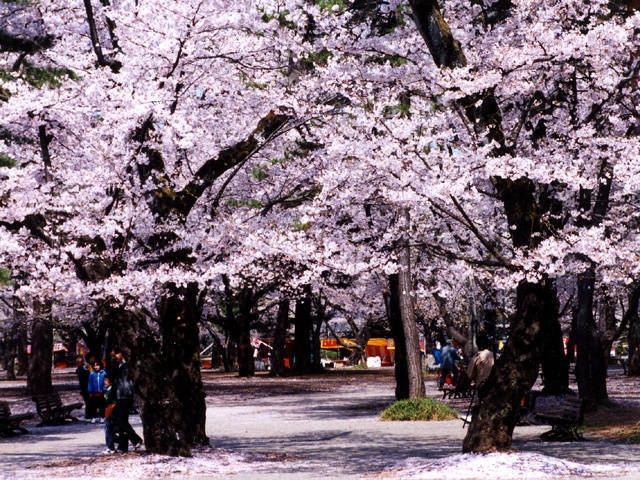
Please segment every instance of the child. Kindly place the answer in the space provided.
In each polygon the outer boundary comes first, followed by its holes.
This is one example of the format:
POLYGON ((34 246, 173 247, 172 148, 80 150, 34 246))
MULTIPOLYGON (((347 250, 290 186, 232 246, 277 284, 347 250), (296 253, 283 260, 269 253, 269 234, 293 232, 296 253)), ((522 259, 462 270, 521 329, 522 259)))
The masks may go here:
POLYGON ((93 370, 90 374, 88 383, 89 405, 90 409, 89 414, 89 418, 91 418, 91 423, 95 423, 97 421, 104 422, 104 410, 105 406, 104 393, 104 384, 105 372, 99 362, 95 362, 93 365, 93 370))
POLYGON ((112 390, 112 380, 107 376, 104 377, 105 397, 106 406, 105 411, 105 438, 107 449, 103 452, 106 454, 111 454, 115 452, 115 418, 112 414, 115 407, 115 391, 112 390))

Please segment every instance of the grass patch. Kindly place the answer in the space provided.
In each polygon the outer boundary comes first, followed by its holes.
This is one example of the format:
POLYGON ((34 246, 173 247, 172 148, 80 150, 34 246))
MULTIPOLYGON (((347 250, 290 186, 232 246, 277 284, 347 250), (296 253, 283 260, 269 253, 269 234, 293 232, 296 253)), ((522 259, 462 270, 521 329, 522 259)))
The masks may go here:
POLYGON ((455 419, 459 416, 457 412, 447 405, 430 398, 418 398, 420 399, 401 400, 396 402, 382 412, 381 419, 387 421, 434 421, 455 419))
POLYGON ((617 432, 617 436, 623 441, 627 443, 631 443, 636 444, 640 443, 640 428, 636 429, 623 429, 617 432))
POLYGON ((3 153, 0 153, 0 167, 9 167, 9 168, 13 167, 18 163, 13 158, 3 153))

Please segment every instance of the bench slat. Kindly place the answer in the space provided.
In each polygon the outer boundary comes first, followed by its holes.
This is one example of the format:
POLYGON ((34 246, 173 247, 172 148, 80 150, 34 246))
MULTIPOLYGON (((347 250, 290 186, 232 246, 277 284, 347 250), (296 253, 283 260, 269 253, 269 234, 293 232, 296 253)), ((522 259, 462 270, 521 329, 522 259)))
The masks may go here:
POLYGON ((531 410, 535 419, 541 422, 552 426, 552 430, 541 435, 541 438, 548 440, 583 440, 582 435, 578 432, 578 428, 582 425, 584 416, 584 405, 582 400, 578 397, 574 395, 548 395, 537 392, 530 392, 533 396, 531 404, 531 410))
POLYGON ((80 402, 64 405, 57 391, 53 391, 45 394, 34 395, 33 399, 36 404, 37 411, 42 420, 41 425, 48 425, 63 424, 69 421, 75 422, 79 419, 71 415, 71 411, 82 407, 83 404, 80 402))
POLYGON ((7 402, 0 402, 0 434, 13 435, 17 433, 29 433, 25 428, 20 426, 21 422, 32 418, 36 415, 32 413, 11 414, 10 407, 7 402))

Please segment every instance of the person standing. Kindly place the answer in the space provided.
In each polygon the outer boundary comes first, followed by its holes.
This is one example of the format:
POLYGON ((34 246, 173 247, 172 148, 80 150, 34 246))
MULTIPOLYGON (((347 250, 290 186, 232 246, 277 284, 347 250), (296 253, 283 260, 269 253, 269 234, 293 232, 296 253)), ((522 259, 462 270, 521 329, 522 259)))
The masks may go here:
POLYGON ((80 391, 85 407, 85 420, 92 420, 90 398, 88 391, 88 385, 89 377, 93 369, 93 363, 95 363, 95 355, 88 353, 83 357, 81 357, 81 362, 76 369, 76 373, 78 377, 80 391))
POLYGON ((105 376, 104 380, 105 394, 105 441, 107 448, 104 452, 106 454, 111 454, 115 452, 115 417, 113 414, 116 404, 115 395, 115 391, 112 386, 112 382, 110 376, 105 376))
POLYGON ((89 415, 91 419, 91 423, 104 422, 104 383, 105 373, 100 362, 94 362, 93 369, 89 376, 87 388, 89 397, 89 415))
POLYGON ((479 387, 488 377, 494 365, 494 354, 483 344, 479 344, 480 350, 473 356, 467 368, 467 374, 473 387, 479 387))
POLYGON ((116 442, 118 447, 118 451, 124 453, 128 452, 129 440, 136 450, 142 443, 142 439, 135 431, 129 422, 129 414, 134 402, 134 387, 129 375, 128 365, 121 349, 115 349, 115 359, 117 363, 117 369, 114 376, 114 387, 116 394, 116 403, 113 414, 117 436, 116 442))
POLYGON ((462 359, 458 351, 458 346, 456 341, 448 340, 446 345, 442 348, 441 365, 441 375, 439 383, 441 388, 444 385, 446 377, 451 374, 453 378, 453 385, 457 385, 459 371, 458 364, 462 359))

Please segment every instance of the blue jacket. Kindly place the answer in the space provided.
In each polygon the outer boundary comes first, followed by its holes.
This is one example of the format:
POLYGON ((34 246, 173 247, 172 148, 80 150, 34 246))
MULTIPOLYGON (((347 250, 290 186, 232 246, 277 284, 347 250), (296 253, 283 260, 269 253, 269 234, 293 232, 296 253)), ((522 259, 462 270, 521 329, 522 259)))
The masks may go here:
POLYGON ((88 394, 97 393, 104 393, 104 378, 106 374, 105 370, 100 369, 102 370, 98 371, 94 371, 89 375, 88 388, 88 394))
POLYGON ((442 349, 442 353, 441 368, 444 370, 454 370, 457 366, 457 361, 462 360, 458 353, 457 349, 450 345, 445 345, 442 349))

